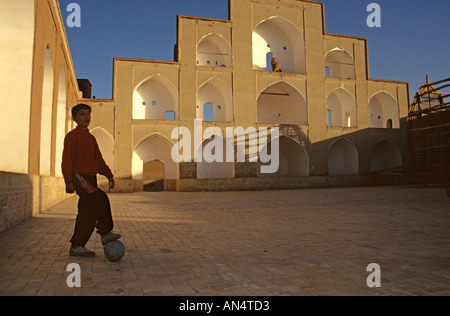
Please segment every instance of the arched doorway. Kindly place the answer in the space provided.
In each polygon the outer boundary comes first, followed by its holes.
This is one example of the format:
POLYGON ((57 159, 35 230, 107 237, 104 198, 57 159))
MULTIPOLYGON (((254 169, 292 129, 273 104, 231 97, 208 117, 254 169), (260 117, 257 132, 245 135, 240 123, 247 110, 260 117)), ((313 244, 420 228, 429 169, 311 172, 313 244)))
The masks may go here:
POLYGON ((158 133, 149 136, 142 140, 135 148, 133 155, 132 172, 133 176, 133 180, 142 180, 143 184, 145 184, 144 180, 148 182, 150 180, 174 180, 178 178, 179 171, 178 168, 178 164, 173 161, 171 157, 171 150, 174 145, 170 140, 158 133), (153 178, 158 174, 163 175, 163 179, 157 179, 153 178), (150 171, 151 167, 156 167, 157 166, 159 171, 150 171))
POLYGON ((230 162, 227 162, 227 152, 231 152, 234 150, 233 146, 229 142, 219 135, 215 134, 203 141, 203 142, 197 150, 197 157, 202 157, 202 161, 197 163, 197 179, 202 179, 235 178, 235 167, 234 160, 230 162))
POLYGON ((329 149, 329 157, 328 161, 329 169, 329 175, 332 176, 353 175, 357 175, 359 172, 359 161, 358 152, 356 147, 353 143, 348 140, 344 138, 340 138, 331 145, 329 149))
POLYGON ((383 139, 373 146, 371 153, 371 172, 376 172, 395 169, 402 167, 402 156, 397 146, 391 142, 385 139, 383 139))
MULTIPOLYGON (((279 139, 279 167, 277 172, 272 174, 267 174, 261 173, 261 166, 264 165, 259 159, 258 162, 258 177, 298 177, 309 176, 309 156, 305 148, 291 138, 282 135, 279 139)), ((265 145, 268 152, 271 152, 272 148, 271 147, 272 142, 265 145)), ((267 165, 274 162, 272 162, 265 164, 267 165)))

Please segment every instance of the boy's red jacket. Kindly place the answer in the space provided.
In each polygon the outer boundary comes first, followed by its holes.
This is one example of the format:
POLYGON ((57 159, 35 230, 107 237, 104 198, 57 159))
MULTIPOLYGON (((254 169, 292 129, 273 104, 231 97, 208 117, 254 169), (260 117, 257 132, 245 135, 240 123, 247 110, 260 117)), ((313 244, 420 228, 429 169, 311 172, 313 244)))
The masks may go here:
POLYGON ((62 171, 66 184, 71 183, 73 174, 78 173, 82 173, 92 175, 100 174, 106 176, 108 179, 113 177, 111 170, 105 162, 99 149, 96 139, 89 131, 77 127, 77 128, 67 134, 65 138, 62 162, 62 171))

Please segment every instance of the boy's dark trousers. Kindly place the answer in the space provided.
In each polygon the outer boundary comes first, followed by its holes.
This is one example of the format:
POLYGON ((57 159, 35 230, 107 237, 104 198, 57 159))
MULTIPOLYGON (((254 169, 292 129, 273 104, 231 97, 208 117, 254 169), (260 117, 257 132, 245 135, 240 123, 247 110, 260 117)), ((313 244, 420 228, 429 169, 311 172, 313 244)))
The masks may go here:
POLYGON ((84 247, 90 238, 95 228, 97 228, 97 233, 103 236, 112 231, 114 225, 112 217, 110 203, 107 194, 99 189, 97 185, 97 177, 84 174, 73 174, 73 183, 75 191, 79 196, 78 209, 78 213, 75 226, 74 234, 71 240, 72 244, 80 247, 84 247))

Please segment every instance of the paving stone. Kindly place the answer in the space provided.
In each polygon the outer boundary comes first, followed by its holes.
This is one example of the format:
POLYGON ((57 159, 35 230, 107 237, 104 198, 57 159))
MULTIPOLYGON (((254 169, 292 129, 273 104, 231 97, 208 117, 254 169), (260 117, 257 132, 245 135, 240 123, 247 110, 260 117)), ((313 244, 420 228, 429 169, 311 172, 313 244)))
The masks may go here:
POLYGON ((421 296, 450 295, 450 201, 442 189, 411 186, 371 187, 280 191, 190 193, 161 192, 157 193, 110 194, 116 231, 121 233, 128 252, 119 263, 111 263, 104 258, 100 237, 94 233, 87 246, 98 254, 95 258, 72 258, 68 256, 70 239, 76 215, 77 198, 73 197, 16 227, 0 234, 0 295, 64 296, 103 295, 121 296, 200 295, 407 295, 421 296), (65 270, 70 263, 79 263, 81 270, 82 288, 68 288, 66 281, 70 273, 65 270), (381 288, 367 288, 366 280, 370 273, 365 270, 370 263, 378 263, 381 267, 381 288))

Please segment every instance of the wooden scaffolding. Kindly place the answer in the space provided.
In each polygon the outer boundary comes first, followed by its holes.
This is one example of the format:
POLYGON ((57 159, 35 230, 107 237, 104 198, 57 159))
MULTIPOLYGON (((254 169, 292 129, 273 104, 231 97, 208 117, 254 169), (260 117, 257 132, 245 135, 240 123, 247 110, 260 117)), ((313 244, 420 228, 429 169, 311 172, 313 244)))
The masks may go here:
POLYGON ((450 86, 450 78, 436 82, 430 83, 427 75, 427 80, 418 90, 410 106, 407 123, 408 129, 408 138, 411 160, 412 165, 416 172, 426 175, 427 174, 437 176, 441 174, 445 154, 450 142, 450 106, 448 100, 450 94, 442 91, 450 86))

